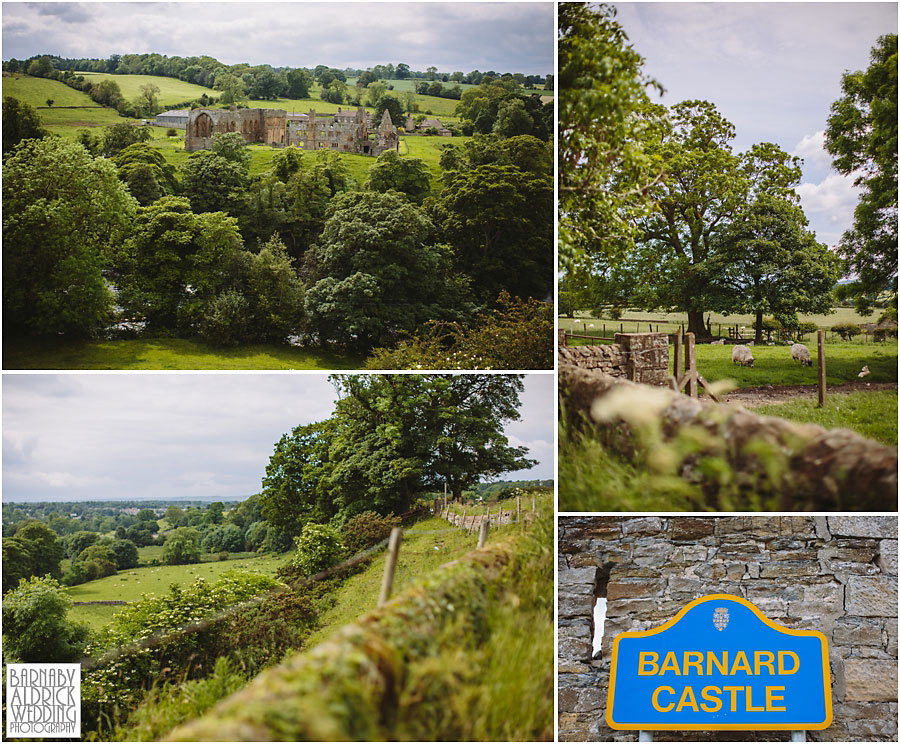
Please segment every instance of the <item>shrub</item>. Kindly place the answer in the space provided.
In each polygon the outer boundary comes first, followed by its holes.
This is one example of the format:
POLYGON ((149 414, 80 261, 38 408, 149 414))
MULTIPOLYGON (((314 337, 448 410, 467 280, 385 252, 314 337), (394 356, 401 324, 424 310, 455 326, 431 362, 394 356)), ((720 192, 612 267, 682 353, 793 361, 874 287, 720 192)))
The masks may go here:
POLYGON ((179 565, 199 562, 201 553, 200 534, 196 529, 188 527, 178 527, 168 534, 163 546, 162 561, 168 565, 179 565))
POLYGON ((239 345, 246 342, 250 339, 251 314, 250 305, 246 298, 239 292, 235 290, 225 290, 209 303, 204 310, 199 329, 199 335, 206 342, 214 346, 226 347, 239 345))
POLYGON ((40 662, 65 662, 74 661, 81 657, 89 634, 87 626, 67 621, 66 614, 71 604, 71 600, 56 580, 46 576, 20 580, 18 587, 9 591, 3 598, 2 609, 4 652, 4 660, 29 663, 40 662))
POLYGON ((800 339, 803 339, 804 336, 811 333, 817 333, 818 327, 815 323, 807 322, 800 322, 797 328, 797 332, 800 339))
POLYGON ((393 527, 400 526, 400 518, 393 515, 382 516, 373 511, 366 511, 351 518, 344 526, 342 532, 343 543, 349 554, 353 555, 366 549, 376 544, 389 536, 393 527))
POLYGON ((888 307, 879 317, 877 322, 879 323, 883 322, 887 320, 892 320, 896 322, 898 319, 898 311, 896 307, 888 307))
POLYGON ((175 128, 168 128, 166 132, 166 136, 169 137, 177 136, 177 132, 175 128))
POLYGON ((856 324, 847 322, 849 323, 842 323, 831 327, 831 331, 838 334, 843 340, 850 340, 853 336, 858 335, 862 332, 861 328, 856 324))
POLYGON ((297 550, 291 560, 291 565, 307 576, 315 574, 333 566, 343 557, 343 548, 340 533, 329 525, 309 523, 303 527, 301 534, 293 539, 297 550))

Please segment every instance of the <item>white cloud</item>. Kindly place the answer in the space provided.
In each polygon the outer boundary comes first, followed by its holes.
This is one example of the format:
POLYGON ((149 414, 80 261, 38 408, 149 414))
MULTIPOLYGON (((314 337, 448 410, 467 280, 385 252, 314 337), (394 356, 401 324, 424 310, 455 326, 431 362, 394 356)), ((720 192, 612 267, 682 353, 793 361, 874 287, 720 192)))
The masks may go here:
POLYGON ((825 150, 825 133, 823 129, 811 135, 804 135, 800 141, 793 149, 790 154, 803 158, 805 164, 810 164, 823 169, 830 169, 832 162, 831 155, 825 150))
POLYGON ((801 203, 805 212, 823 215, 829 225, 843 226, 852 224, 853 215, 858 199, 859 189, 853 186, 853 177, 832 173, 819 183, 803 183, 795 189, 801 199, 801 203))

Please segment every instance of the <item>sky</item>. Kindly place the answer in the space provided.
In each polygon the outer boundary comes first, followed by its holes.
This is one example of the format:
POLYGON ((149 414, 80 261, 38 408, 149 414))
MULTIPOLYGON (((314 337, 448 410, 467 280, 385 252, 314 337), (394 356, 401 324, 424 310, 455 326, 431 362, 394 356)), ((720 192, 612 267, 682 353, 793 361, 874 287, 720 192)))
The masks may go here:
MULTIPOLYGON (((5 502, 131 499, 135 498, 239 500, 259 491, 265 468, 279 438, 294 427, 325 419, 332 414, 336 393, 324 374, 132 374, 8 374, 3 374, 3 498, 5 502)), ((527 374, 521 401, 521 421, 507 423, 505 431, 511 445, 529 447, 529 456, 540 462, 532 469, 504 475, 503 480, 553 478, 553 448, 555 388, 553 374, 527 374)))
POLYGON ((618 19, 636 50, 645 58, 644 71, 667 89, 660 101, 668 106, 687 99, 709 99, 736 128, 734 151, 743 152, 756 142, 774 142, 787 152, 804 158, 804 176, 798 190, 802 206, 819 240, 833 247, 850 225, 858 196, 850 177, 841 176, 831 169, 831 159, 825 151, 823 135, 831 104, 842 95, 840 85, 843 72, 864 69, 869 65, 869 53, 880 35, 897 32, 897 3, 650 3, 615 3, 618 19))
POLYGON ((455 3, 451 2, 391 3, 262 3, 2 3, 3 59, 24 59, 39 53, 74 58, 105 58, 114 53, 157 53, 169 56, 211 56, 226 64, 246 63, 311 68, 319 64, 364 69, 378 64, 405 63, 417 71, 433 65, 441 72, 478 70, 543 75, 553 72, 555 32, 553 3, 455 3))

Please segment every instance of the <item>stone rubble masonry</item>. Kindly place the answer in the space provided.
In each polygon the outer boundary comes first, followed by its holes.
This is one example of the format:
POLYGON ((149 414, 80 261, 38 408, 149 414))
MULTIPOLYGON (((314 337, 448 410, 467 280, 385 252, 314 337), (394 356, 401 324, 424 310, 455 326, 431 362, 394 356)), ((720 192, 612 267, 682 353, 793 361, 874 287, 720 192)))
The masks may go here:
MULTIPOLYGON (((735 472, 752 483, 756 482, 760 467, 758 459, 752 453, 753 447, 763 442, 785 458, 783 474, 776 486, 783 511, 896 511, 898 488, 898 448, 880 445, 846 429, 827 430, 812 424, 798 424, 774 417, 761 416, 740 408, 692 398, 675 391, 653 389, 653 405, 658 405, 663 439, 671 440, 686 426, 699 426, 714 436, 718 454, 726 459, 735 472)), ((644 388, 598 369, 587 369, 561 361, 558 370, 558 384, 568 422, 590 420, 594 402, 626 388, 634 391, 636 401, 644 388)), ((595 432, 607 447, 627 457, 634 451, 635 443, 627 423, 618 419, 596 426, 595 432)), ((836 532, 883 529, 872 527, 859 527, 869 518, 846 516, 835 522, 836 532)), ((681 465, 682 475, 700 476, 691 470, 693 459, 685 458, 681 465)), ((883 563, 896 562, 896 555, 884 553, 883 563)), ((886 528, 896 537, 895 525, 886 528)), ((569 352, 585 347, 570 347, 569 352)), ((795 568, 802 573, 802 565, 795 568)))
MULTIPOLYGON (((612 639, 620 632, 658 627, 691 600, 714 592, 744 597, 775 623, 792 628, 820 630, 828 639, 834 718, 828 730, 806 732, 809 741, 897 741, 897 516, 581 517, 559 517, 558 623, 558 717, 560 741, 638 741, 638 731, 613 731, 604 721, 612 639), (606 597, 607 605, 600 654, 592 654, 594 598, 606 597)), ((786 741, 786 732, 682 732, 656 731, 655 741, 786 741)))
POLYGON ((665 333, 615 333, 614 343, 592 346, 565 346, 565 332, 560 330, 558 338, 558 354, 560 364, 569 364, 586 369, 597 370, 614 377, 623 377, 636 382, 651 385, 667 385, 669 376, 668 365, 668 339, 665 333))

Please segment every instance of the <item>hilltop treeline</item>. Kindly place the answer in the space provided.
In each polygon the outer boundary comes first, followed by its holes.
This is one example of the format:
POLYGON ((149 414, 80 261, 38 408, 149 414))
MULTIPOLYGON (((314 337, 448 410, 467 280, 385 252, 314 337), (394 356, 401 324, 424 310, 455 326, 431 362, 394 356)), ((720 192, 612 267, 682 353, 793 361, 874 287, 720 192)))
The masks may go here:
POLYGON ((467 73, 460 71, 440 72, 433 66, 424 71, 412 71, 405 63, 378 65, 363 70, 358 68, 337 68, 321 65, 311 68, 273 67, 266 64, 253 66, 245 62, 228 66, 209 56, 171 57, 154 53, 144 54, 114 54, 105 59, 93 58, 65 58, 54 55, 35 55, 23 61, 12 58, 3 62, 3 71, 20 72, 43 77, 50 77, 48 67, 60 73, 67 71, 164 76, 214 89, 217 78, 226 75, 239 76, 247 86, 250 98, 305 97, 291 95, 290 90, 296 86, 301 73, 326 87, 334 78, 346 83, 347 78, 360 78, 363 86, 375 80, 393 80, 416 79, 435 82, 478 85, 487 80, 508 78, 529 89, 552 82, 552 76, 528 75, 517 73, 473 70, 467 73))

